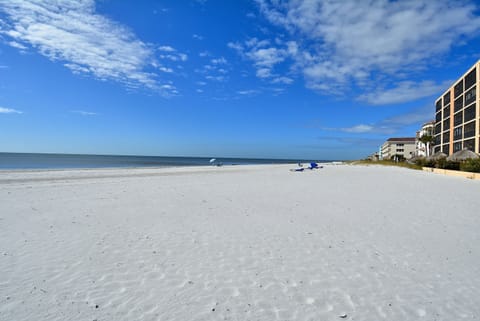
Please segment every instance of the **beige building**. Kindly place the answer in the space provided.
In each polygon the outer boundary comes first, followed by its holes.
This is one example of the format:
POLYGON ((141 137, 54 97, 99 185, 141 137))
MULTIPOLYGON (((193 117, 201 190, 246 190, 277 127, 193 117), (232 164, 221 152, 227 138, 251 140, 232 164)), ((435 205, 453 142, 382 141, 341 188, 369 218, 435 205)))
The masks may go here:
POLYGON ((465 148, 478 153, 480 152, 480 132, 479 127, 480 105, 478 101, 479 97, 480 61, 477 61, 473 66, 437 99, 435 104, 436 108, 434 146, 434 152, 441 151, 448 155, 465 148))
POLYGON ((415 154, 416 146, 416 137, 407 137, 405 138, 390 138, 382 145, 381 150, 381 159, 388 160, 396 158, 398 159, 402 158, 407 159, 411 158, 415 154))

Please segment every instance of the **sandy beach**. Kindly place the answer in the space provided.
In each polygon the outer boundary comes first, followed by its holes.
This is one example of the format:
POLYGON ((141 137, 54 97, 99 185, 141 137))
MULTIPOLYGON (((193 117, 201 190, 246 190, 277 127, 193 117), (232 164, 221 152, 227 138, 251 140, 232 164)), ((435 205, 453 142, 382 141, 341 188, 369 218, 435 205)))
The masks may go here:
POLYGON ((399 168, 370 166, 326 165, 318 171, 289 172, 294 165, 239 166, 145 169, 121 169, 0 172, 0 320, 91 320, 386 320, 480 320, 480 181, 476 181, 399 168))

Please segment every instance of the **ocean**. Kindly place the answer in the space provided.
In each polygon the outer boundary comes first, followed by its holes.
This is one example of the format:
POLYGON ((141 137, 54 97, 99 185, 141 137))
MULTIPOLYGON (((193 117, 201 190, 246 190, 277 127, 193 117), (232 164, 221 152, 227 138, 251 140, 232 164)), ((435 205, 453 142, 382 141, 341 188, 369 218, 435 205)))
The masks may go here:
MULTIPOLYGON (((0 153, 0 170, 31 169, 67 169, 90 168, 111 168, 134 167, 166 167, 189 166, 212 166, 211 157, 176 157, 154 156, 133 156, 111 155, 60 154, 22 153, 0 153)), ((277 159, 261 159, 239 158, 223 158, 219 157, 213 164, 230 165, 267 164, 304 163, 308 163, 313 160, 277 159)))

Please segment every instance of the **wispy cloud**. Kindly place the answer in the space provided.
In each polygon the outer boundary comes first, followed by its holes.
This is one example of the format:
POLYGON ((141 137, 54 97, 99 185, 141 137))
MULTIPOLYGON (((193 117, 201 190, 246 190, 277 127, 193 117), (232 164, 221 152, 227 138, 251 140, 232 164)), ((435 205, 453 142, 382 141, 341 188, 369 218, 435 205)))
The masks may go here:
POLYGON ((346 128, 342 128, 341 131, 352 133, 362 133, 371 132, 374 128, 374 127, 370 125, 361 124, 346 128))
POLYGON ((222 65, 227 64, 227 60, 223 57, 219 57, 221 58, 217 58, 211 59, 211 63, 217 65, 222 65))
POLYGON ((192 37, 194 39, 199 40, 203 40, 204 38, 204 37, 197 34, 193 34, 192 37))
MULTIPOLYGON (((296 42, 288 54, 294 61, 294 65, 304 76, 307 87, 320 91, 330 92, 345 89, 354 84, 361 86, 372 79, 390 79, 389 84, 395 83, 397 73, 406 70, 418 70, 424 66, 431 63, 431 59, 449 51, 456 43, 480 33, 480 17, 475 3, 468 2, 417 0, 395 1, 363 1, 347 0, 343 1, 297 0, 282 1, 256 0, 262 14, 273 24, 284 29, 292 41, 302 37, 301 45, 296 42), (438 14, 447 11, 448 15, 438 14)), ((263 52, 240 43, 230 43, 230 47, 248 54, 255 66, 267 65, 269 69, 261 71, 260 75, 266 76, 273 65, 285 58, 285 53, 279 54, 278 50, 286 49, 267 39, 271 45, 262 45, 263 52)), ((414 92, 407 82, 384 97, 385 101, 403 101, 416 99, 415 94, 409 98, 401 92, 414 92)), ((370 95, 361 98, 370 103, 370 95)))
POLYGON ((176 49, 172 47, 167 45, 168 46, 162 46, 158 47, 158 51, 160 51, 159 58, 170 61, 177 62, 181 61, 183 62, 188 60, 188 55, 184 53, 180 52, 176 49))
MULTIPOLYGON (((223 82, 229 79, 228 75, 229 73, 230 65, 228 61, 223 57, 213 57, 209 52, 200 53, 200 57, 205 58, 209 58, 208 62, 200 68, 196 68, 194 71, 197 73, 204 75, 204 79, 206 80, 218 82, 223 82)), ((205 82, 201 81, 201 82, 206 84, 205 82)))
POLYGON ((86 111, 80 110, 73 110, 70 112, 74 113, 84 116, 93 116, 98 115, 98 113, 86 111))
POLYGON ((453 81, 451 79, 440 83, 436 83, 433 81, 424 81, 420 82, 406 81, 399 82, 394 88, 387 89, 379 88, 374 91, 359 96, 358 101, 364 101, 372 105, 381 105, 401 103, 441 94, 441 92, 448 88, 453 81))
POLYGON ((370 138, 366 137, 350 136, 342 137, 344 136, 321 136, 316 138, 324 143, 321 144, 323 145, 326 143, 332 143, 336 144, 339 143, 342 145, 349 145, 357 147, 359 146, 370 147, 375 147, 379 145, 384 142, 384 139, 370 138))
POLYGON ((400 131, 404 128, 413 125, 419 126, 422 124, 432 120, 432 105, 426 105, 406 113, 386 118, 376 123, 368 124, 358 124, 347 127, 336 128, 320 127, 322 130, 342 132, 356 134, 364 134, 368 133, 381 134, 393 134, 400 131))
POLYGON ((126 27, 108 18, 96 13, 94 0, 65 0, 60 2, 29 0, 2 1, 1 10, 7 15, 0 33, 4 37, 9 40, 8 44, 23 50, 34 49, 51 60, 61 62, 75 73, 86 73, 102 80, 112 80, 122 83, 130 88, 148 88, 154 90, 159 90, 164 94, 171 94, 164 90, 152 69, 156 62, 155 52, 150 45, 141 41, 126 27))
POLYGON ((0 107, 0 114, 21 114, 24 112, 20 111, 14 109, 2 107, 0 107))
POLYGON ((256 90, 239 90, 241 91, 237 91, 237 94, 244 96, 252 96, 260 93, 260 91, 256 90))
POLYGON ((291 78, 290 77, 280 76, 281 77, 277 77, 273 79, 272 78, 272 83, 277 84, 291 84, 294 80, 291 78))
POLYGON ((292 41, 285 43, 281 41, 277 41, 273 44, 270 40, 260 40, 257 38, 250 38, 243 43, 237 42, 231 42, 227 44, 228 47, 235 50, 243 57, 253 63, 256 69, 256 77, 263 79, 273 79, 273 83, 282 83, 286 84, 291 82, 288 77, 279 76, 274 70, 276 66, 290 58, 292 58, 292 53, 291 48, 296 47, 296 44, 292 41))
POLYGON ((161 46, 157 48, 159 49, 158 50, 165 52, 173 52, 177 51, 172 47, 170 46, 161 46))

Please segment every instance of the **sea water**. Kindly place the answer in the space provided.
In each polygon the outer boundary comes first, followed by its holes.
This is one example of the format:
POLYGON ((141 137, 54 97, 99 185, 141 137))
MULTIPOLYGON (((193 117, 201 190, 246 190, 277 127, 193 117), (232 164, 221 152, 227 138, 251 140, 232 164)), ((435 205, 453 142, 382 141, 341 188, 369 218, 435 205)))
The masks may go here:
POLYGON ((111 155, 60 154, 22 153, 0 153, 0 169, 57 169, 80 168, 107 168, 130 167, 165 167, 188 166, 236 165, 259 164, 276 164, 295 163, 302 162, 307 164, 311 160, 277 159, 261 159, 239 158, 216 158, 215 162, 209 162, 213 158, 207 157, 178 157, 156 156, 133 156, 111 155))

